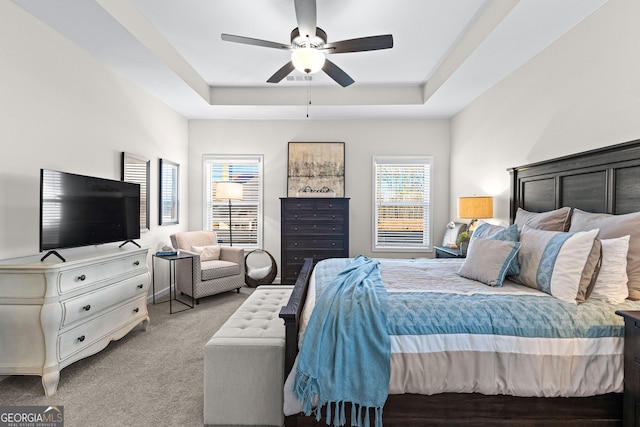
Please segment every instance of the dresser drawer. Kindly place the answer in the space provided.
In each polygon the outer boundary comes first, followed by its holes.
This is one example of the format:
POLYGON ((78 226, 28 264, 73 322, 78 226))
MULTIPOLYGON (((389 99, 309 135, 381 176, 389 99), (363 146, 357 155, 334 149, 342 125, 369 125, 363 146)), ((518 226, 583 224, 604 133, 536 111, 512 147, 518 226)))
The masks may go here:
POLYGON ((95 263, 80 267, 61 271, 58 280, 59 291, 61 294, 102 281, 102 280, 137 272, 135 271, 143 272, 147 271, 146 260, 146 253, 137 253, 126 256, 99 263, 95 263))
POLYGON ((286 254, 284 262, 288 264, 296 264, 301 267, 305 258, 311 258, 314 260, 314 264, 318 261, 329 258, 344 257, 348 255, 343 251, 333 251, 327 250, 323 251, 309 250, 292 250, 286 252, 286 254))
POLYGON ((130 299, 142 294, 146 296, 150 283, 150 278, 148 273, 144 273, 132 278, 129 278, 117 283, 83 295, 78 297, 72 298, 63 302, 63 320, 62 325, 67 326, 72 323, 89 317, 123 301, 130 299))
POLYGON ((316 200, 316 208, 320 211, 332 211, 336 212, 340 211, 344 211, 346 206, 345 200, 332 199, 328 198, 329 199, 320 199, 316 200))
POLYGON ((344 222, 345 218, 345 212, 333 212, 329 211, 325 212, 317 211, 296 211, 292 212, 285 212, 285 221, 309 221, 313 222, 322 221, 335 221, 344 222))
POLYGON ((312 234, 333 235, 334 234, 340 236, 344 235, 345 231, 345 223, 326 223, 318 222, 314 223, 296 222, 289 222, 283 226, 285 234, 305 235, 312 234))
POLYGON ((282 208, 287 211, 312 210, 316 209, 315 208, 315 200, 311 199, 290 198, 283 201, 282 208))
POLYGON ((314 238, 287 238, 280 244, 287 249, 328 249, 341 250, 345 249, 345 240, 342 238, 338 238, 334 239, 330 238, 326 239, 322 238, 312 239, 314 238))
POLYGON ((91 345, 110 334, 123 325, 136 318, 144 318, 147 316, 146 301, 146 295, 139 298, 111 311, 105 313, 89 321, 67 331, 59 335, 58 340, 58 360, 60 362, 91 345))

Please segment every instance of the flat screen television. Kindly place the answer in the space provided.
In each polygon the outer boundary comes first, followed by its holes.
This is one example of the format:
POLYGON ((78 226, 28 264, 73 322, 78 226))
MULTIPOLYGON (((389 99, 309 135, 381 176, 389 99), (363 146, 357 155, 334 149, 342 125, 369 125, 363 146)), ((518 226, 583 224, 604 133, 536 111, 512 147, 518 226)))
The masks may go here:
POLYGON ((40 251, 50 251, 60 257, 54 250, 59 249, 86 246, 120 241, 124 243, 140 238, 140 184, 73 174, 45 169, 41 169, 40 184, 40 251))

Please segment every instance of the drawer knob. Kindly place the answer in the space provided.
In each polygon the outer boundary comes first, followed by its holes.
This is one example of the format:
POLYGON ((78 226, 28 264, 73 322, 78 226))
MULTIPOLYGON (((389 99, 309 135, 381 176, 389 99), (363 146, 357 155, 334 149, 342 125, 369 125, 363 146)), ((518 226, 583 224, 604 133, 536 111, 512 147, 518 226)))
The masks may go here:
POLYGON ((294 218, 296 218, 297 220, 298 216, 297 214, 296 214, 294 214, 294 218))
POLYGON ((298 246, 298 242, 294 242, 294 246, 298 246))
POLYGON ((86 305, 81 308, 85 311, 89 311, 91 309, 91 305, 89 304, 86 305))
POLYGON ((142 289, 143 288, 143 284, 139 284, 137 287, 138 289, 142 289))
POLYGON ((332 246, 335 246, 337 244, 334 242, 332 242, 332 246))
POLYGON ((139 311, 139 308, 137 307, 135 308, 134 308, 133 312, 136 313, 140 312, 139 311))
POLYGON ((85 340, 85 336, 83 335, 79 337, 76 339, 80 342, 83 342, 85 340))
POLYGON ((136 266, 138 266, 140 263, 140 261, 136 260, 133 264, 136 266))
POLYGON ((79 282, 80 281, 84 281, 86 278, 86 276, 84 274, 78 277, 79 282))
POLYGON ((333 206, 333 204, 330 203, 329 206, 331 209, 333 206))
POLYGON ((294 227, 294 231, 298 231, 298 227, 294 227))
POLYGON ((335 219, 336 217, 336 215, 332 215, 332 219, 335 219))

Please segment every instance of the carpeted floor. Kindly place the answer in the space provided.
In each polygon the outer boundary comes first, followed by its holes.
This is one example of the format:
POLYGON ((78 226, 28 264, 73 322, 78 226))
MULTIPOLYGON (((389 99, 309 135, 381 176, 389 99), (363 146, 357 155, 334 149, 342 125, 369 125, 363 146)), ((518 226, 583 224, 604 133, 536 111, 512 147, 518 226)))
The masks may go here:
POLYGON ((40 376, 10 376, 0 382, 0 406, 27 405, 64 405, 65 427, 158 426, 203 426, 203 357, 204 345, 254 289, 245 287, 238 293, 234 291, 202 299, 195 309, 169 315, 169 304, 149 305, 150 322, 146 332, 138 326, 122 339, 111 343, 102 351, 62 369, 57 393, 50 397, 45 397, 40 376))

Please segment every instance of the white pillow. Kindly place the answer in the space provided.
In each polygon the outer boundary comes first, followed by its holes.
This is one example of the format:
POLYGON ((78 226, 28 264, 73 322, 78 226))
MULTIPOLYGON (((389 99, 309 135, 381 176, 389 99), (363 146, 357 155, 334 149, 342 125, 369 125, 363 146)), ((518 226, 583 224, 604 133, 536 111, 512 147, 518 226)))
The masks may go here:
POLYGON ((212 245, 210 246, 192 246, 192 251, 196 252, 200 254, 201 261, 218 260, 220 257, 220 252, 221 250, 219 245, 212 245))
POLYGON ((627 285, 628 280, 627 271, 627 255, 629 247, 630 234, 619 238, 609 239, 602 239, 602 263, 592 292, 590 298, 601 300, 614 304, 619 304, 625 301, 629 295, 629 291, 627 285))

